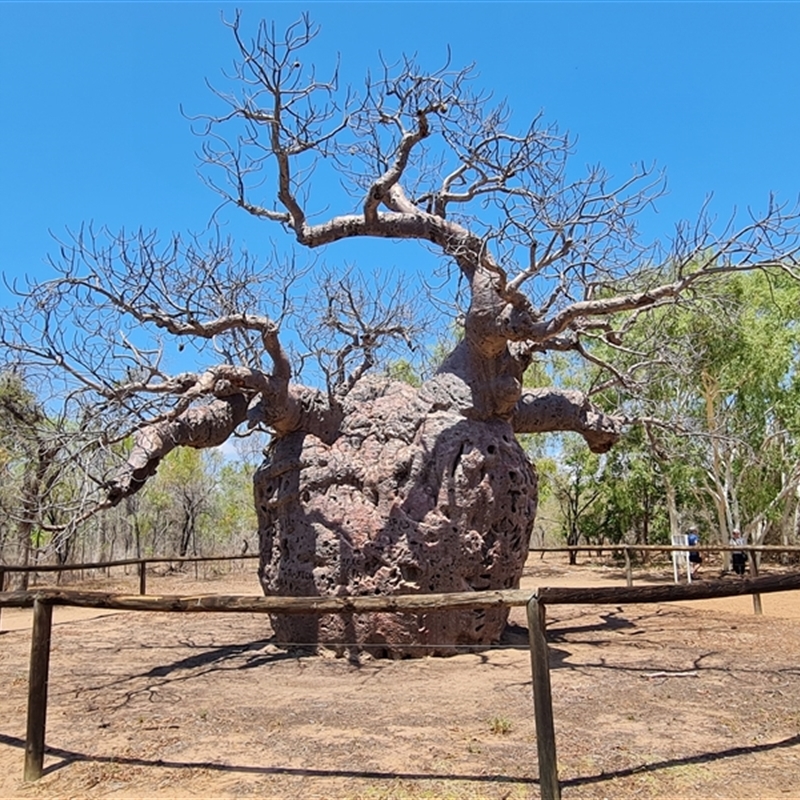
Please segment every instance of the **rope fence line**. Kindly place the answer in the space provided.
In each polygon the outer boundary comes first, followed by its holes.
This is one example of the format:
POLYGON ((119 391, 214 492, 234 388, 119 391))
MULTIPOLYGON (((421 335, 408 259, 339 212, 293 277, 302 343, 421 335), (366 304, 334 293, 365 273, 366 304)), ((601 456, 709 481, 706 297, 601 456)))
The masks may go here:
POLYGON ((502 606, 526 606, 527 611, 540 791, 543 800, 560 800, 548 647, 545 629, 547 604, 601 604, 653 603, 794 590, 800 589, 800 573, 730 581, 631 587, 604 587, 590 588, 544 587, 534 590, 504 590, 442 594, 351 597, 282 597, 201 595, 197 596, 144 596, 48 589, 0 593, 0 607, 33 607, 33 617, 24 772, 24 780, 33 781, 42 777, 45 746, 48 677, 52 627, 52 608, 57 605, 140 611, 183 613, 303 613, 307 614, 401 612, 479 608, 502 606))

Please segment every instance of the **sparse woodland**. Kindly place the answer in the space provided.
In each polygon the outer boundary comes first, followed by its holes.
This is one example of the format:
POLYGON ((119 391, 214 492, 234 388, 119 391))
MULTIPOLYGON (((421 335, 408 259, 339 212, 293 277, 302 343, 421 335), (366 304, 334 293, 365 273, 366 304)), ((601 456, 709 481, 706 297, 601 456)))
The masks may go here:
MULTIPOLYGON (((346 87, 314 61, 315 25, 306 17, 280 35, 266 22, 251 30, 237 16, 229 25, 237 56, 235 74, 209 98, 217 112, 190 121, 202 144, 201 176, 225 205, 264 222, 264 253, 241 252, 212 225, 204 236, 82 229, 59 242, 50 274, 17 289, 21 307, 3 316, 2 452, 5 472, 2 557, 14 561, 33 548, 65 560, 106 555, 112 539, 129 555, 137 548, 185 552, 216 547, 234 553, 257 527, 261 585, 269 594, 400 593, 512 587, 518 582, 536 519, 537 485, 556 531, 594 541, 659 541, 691 518, 714 540, 741 526, 756 540, 798 540, 798 209, 765 197, 765 209, 719 221, 706 209, 652 242, 640 236, 637 222, 653 208, 665 188, 662 175, 644 167, 618 180, 598 167, 581 174, 571 162, 571 139, 541 117, 520 128, 510 109, 483 94, 469 67, 424 71, 413 59, 378 64, 362 86, 346 87), (348 240, 413 243, 438 257, 438 269, 413 283, 364 264, 336 271, 318 260, 346 264, 348 240), (249 434, 268 434, 269 444, 254 476, 256 520, 244 495, 241 469, 196 457, 197 452, 249 434), (199 367, 176 374, 165 366, 189 360, 199 367), (277 239, 294 244, 290 258, 269 245, 277 239)), ((285 641, 354 640, 400 652, 410 642, 481 642, 495 639, 506 618, 500 613, 355 620, 300 618, 272 622, 285 641)))

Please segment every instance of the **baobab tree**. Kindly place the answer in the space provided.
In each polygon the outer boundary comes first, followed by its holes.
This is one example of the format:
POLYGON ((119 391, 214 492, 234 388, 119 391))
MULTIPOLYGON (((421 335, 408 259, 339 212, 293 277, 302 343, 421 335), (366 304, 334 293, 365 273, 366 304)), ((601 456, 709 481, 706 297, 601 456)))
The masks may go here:
MULTIPOLYGON (((739 270, 793 269, 797 250, 796 211, 771 203, 765 213, 716 232, 705 211, 692 226, 678 226, 668 246, 641 242, 636 222, 664 190, 661 176, 644 167, 616 186, 600 167, 575 178, 568 159, 571 141, 540 118, 516 133, 507 108, 474 91, 470 68, 423 71, 413 59, 382 64, 360 92, 339 86, 337 71, 323 81, 306 59, 318 31, 306 17, 279 36, 265 23, 248 39, 237 16, 230 25, 238 55, 231 91, 215 91, 226 110, 192 121, 203 143, 205 181, 229 204, 291 238, 301 253, 357 238, 414 241, 440 255, 444 275, 453 270, 458 286, 451 298, 461 333, 452 351, 418 388, 374 373, 383 348, 395 340, 413 347, 421 336, 409 301, 349 275, 326 272, 305 302, 320 315, 314 326, 303 311, 299 334, 314 347, 293 357, 286 343, 294 266, 261 266, 217 238, 212 243, 82 230, 61 246, 56 278, 24 290, 25 311, 8 323, 3 340, 19 364, 62 369, 70 397, 94 396, 95 429, 108 449, 132 436, 133 446, 116 445, 125 462, 97 483, 96 512, 138 491, 173 447, 213 447, 250 430, 268 430, 272 438, 253 480, 261 546, 259 577, 266 594, 290 595, 414 593, 510 588, 519 583, 536 509, 536 473, 514 434, 570 430, 581 434, 595 453, 610 449, 630 419, 598 408, 577 391, 524 388, 523 376, 532 359, 551 350, 576 352, 606 371, 608 384, 634 384, 636 368, 616 369, 612 357, 642 313, 691 296, 719 274, 739 270), (223 362, 199 371, 170 376, 162 367, 164 341, 208 344, 223 362), (314 190, 325 173, 335 173, 350 194, 333 214, 314 190), (296 381, 297 364, 312 350, 320 359, 325 385, 314 387, 296 381), (142 339, 148 329, 164 337, 157 345, 142 339), (606 355, 601 361, 591 343, 600 341, 606 355), (267 300, 277 313, 262 313, 267 300)), ((459 645, 497 641, 506 613, 494 610, 358 617, 274 617, 278 640, 364 647, 394 656, 450 652, 459 645)), ((642 351, 642 364, 658 355, 642 351)))

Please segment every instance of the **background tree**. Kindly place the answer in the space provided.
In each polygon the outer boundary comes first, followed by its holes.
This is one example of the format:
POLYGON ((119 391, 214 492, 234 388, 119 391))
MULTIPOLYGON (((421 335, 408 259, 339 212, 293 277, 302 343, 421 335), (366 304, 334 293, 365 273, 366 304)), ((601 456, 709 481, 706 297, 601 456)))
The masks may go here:
POLYGON ((568 463, 557 483, 561 503, 571 510, 564 515, 563 525, 567 543, 576 545, 581 543, 581 537, 588 545, 669 543, 670 530, 663 481, 659 465, 648 448, 642 446, 641 427, 630 429, 610 453, 599 460, 589 454, 572 449, 568 463))
MULTIPOLYGON (((601 467, 597 455, 588 452, 584 449, 576 449, 573 442, 569 442, 564 453, 565 457, 554 480, 555 495, 561 511, 566 544, 570 546, 576 546, 580 544, 582 533, 587 534, 586 523, 595 504, 599 502, 602 492, 600 482, 601 467)), ((569 562, 572 566, 577 563, 577 552, 569 551, 569 562)))
MULTIPOLYGON (((50 545, 62 563, 68 559, 71 540, 65 520, 77 501, 73 471, 64 469, 69 460, 70 440, 57 419, 49 417, 38 399, 17 372, 0 372, 0 463, 3 473, 3 485, 0 491, 0 505, 2 512, 0 523, 0 554, 13 553, 13 562, 25 565, 31 564, 31 551, 50 545)), ((28 573, 18 573, 16 579, 20 588, 27 588, 28 573)))
MULTIPOLYGON (((626 401, 629 412, 645 420, 647 436, 635 440, 646 445, 655 460, 675 532, 692 521, 703 520, 712 540, 727 543, 733 528, 749 529, 753 541, 761 543, 770 528, 787 542, 794 523, 797 480, 797 414, 798 286, 784 271, 726 275, 701 296, 668 311, 659 311, 638 323, 636 332, 626 338, 624 359, 628 383, 626 401), (654 337, 664 343, 654 361, 641 358, 654 337)), ((608 356, 608 344, 594 351, 608 356)))
MULTIPOLYGON (((395 342, 416 348, 421 339, 409 295, 420 295, 418 287, 395 291, 349 273, 332 274, 313 263, 304 280, 317 279, 317 288, 300 287, 305 304, 294 293, 302 270, 235 254, 231 244, 211 235, 211 241, 83 230, 62 245, 54 279, 23 290, 23 308, 6 322, 2 342, 28 370, 61 368, 68 392, 91 410, 90 426, 105 449, 133 434, 136 440, 124 466, 96 479, 98 508, 114 506, 140 489, 174 447, 213 448, 242 428, 270 430, 274 438, 254 480, 261 554, 260 577, 266 593, 295 594, 426 592, 509 587, 519 581, 536 507, 536 474, 513 435, 560 430, 579 432, 594 452, 606 452, 619 437, 624 418, 597 409, 578 390, 523 389, 523 375, 533 358, 550 351, 572 351, 599 365, 589 346, 593 341, 620 342, 642 314, 698 293, 719 276, 754 269, 791 271, 797 248, 796 212, 775 204, 741 224, 715 228, 705 212, 690 226, 680 226, 668 247, 641 241, 635 224, 663 190, 661 178, 642 168, 618 185, 599 167, 578 178, 569 162, 570 140, 539 118, 518 131, 506 107, 473 90, 471 69, 424 70, 412 59, 379 66, 360 92, 340 86, 335 68, 323 79, 313 63, 314 25, 305 17, 280 36, 265 22, 249 40, 236 17, 230 26, 238 53, 231 89, 217 91, 220 113, 197 119, 208 183, 227 202, 291 237, 302 250, 359 238, 415 241, 442 257, 441 282, 456 270, 457 290, 451 298, 464 334, 436 372, 418 388, 366 374, 395 342), (168 339, 222 362, 194 372, 168 373, 168 339), (325 379, 321 389, 296 382, 294 370, 316 360, 325 379), (285 329, 299 312, 299 337, 284 349, 285 329), (330 176, 338 178, 345 194, 328 191, 330 176)), ((496 640, 506 619, 500 610, 456 615, 386 615, 365 619, 277 617, 272 624, 282 641, 369 645, 379 653, 450 652, 455 645, 496 640)), ((621 369, 605 361, 610 380, 626 384, 621 369)))

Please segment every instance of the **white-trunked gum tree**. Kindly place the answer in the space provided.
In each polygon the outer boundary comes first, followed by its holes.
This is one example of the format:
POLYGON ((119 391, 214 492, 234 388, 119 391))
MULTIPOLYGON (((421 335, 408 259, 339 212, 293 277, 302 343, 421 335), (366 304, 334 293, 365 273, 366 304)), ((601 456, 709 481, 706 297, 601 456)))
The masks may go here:
MULTIPOLYGON (((230 24, 238 55, 228 91, 213 90, 226 111, 191 121, 202 140, 203 176, 224 201, 263 222, 268 236, 293 237, 296 254, 324 249, 330 259, 351 239, 408 240, 441 256, 439 308, 450 303, 461 333, 451 353, 416 387, 374 370, 394 343, 424 350, 425 330, 412 303, 434 279, 393 291, 385 281, 324 269, 313 258, 304 269, 275 255, 263 264, 216 234, 191 238, 81 230, 61 245, 53 279, 20 289, 22 308, 4 321, 3 344, 16 369, 32 380, 37 374, 62 375, 62 396, 81 409, 81 431, 105 453, 86 469, 93 491, 71 523, 118 503, 140 489, 175 447, 213 448, 235 435, 266 429, 272 438, 253 480, 260 539, 259 579, 267 595, 345 595, 444 592, 517 587, 538 503, 536 472, 514 435, 567 430, 581 434, 594 452, 606 452, 634 420, 624 407, 605 411, 575 390, 523 387, 523 375, 533 359, 554 350, 578 353, 606 376, 598 389, 635 387, 635 370, 658 359, 658 344, 632 358, 624 336, 648 310, 690 301, 718 276, 740 270, 793 271, 798 251, 797 211, 770 201, 765 212, 717 226, 704 208, 694 223, 679 225, 667 245, 643 243, 636 224, 664 191, 663 177, 644 167, 617 184, 599 167, 578 177, 569 159, 572 142, 540 118, 515 131, 510 110, 475 91, 472 68, 423 71, 412 58, 379 65, 359 89, 340 87, 337 70, 321 79, 310 59, 317 30, 306 16, 280 35, 266 22, 249 38, 238 15, 230 24), (162 367, 169 341, 215 355, 221 363, 173 376, 162 367), (318 356, 320 386, 305 385, 294 378, 310 355, 318 356), (323 188, 333 173, 348 192, 334 202, 323 188), (292 296, 298 286, 306 298, 301 308, 292 296)), ((274 617, 277 641, 369 650, 377 655, 416 656, 498 641, 507 612, 495 609, 446 613, 274 617)))

